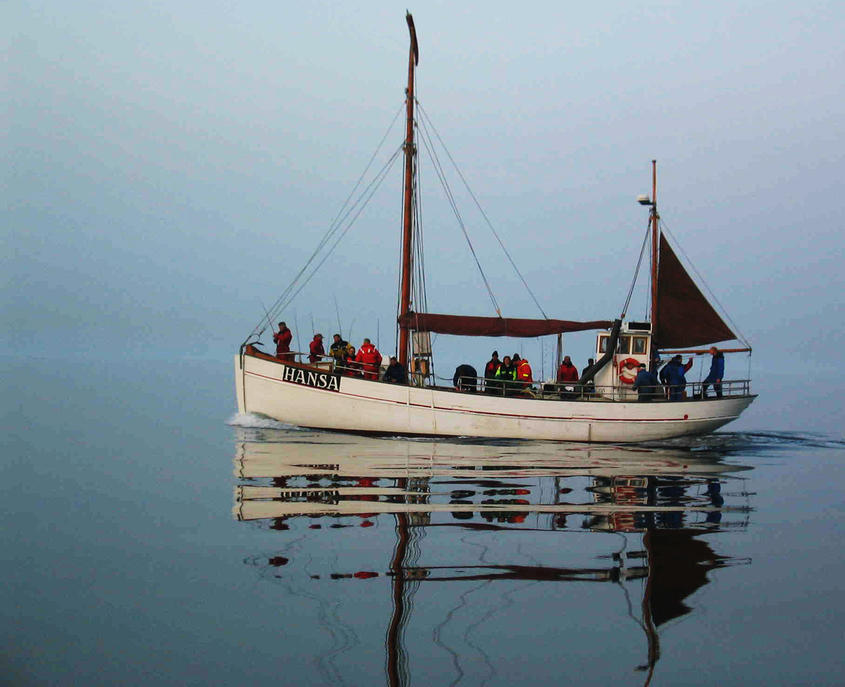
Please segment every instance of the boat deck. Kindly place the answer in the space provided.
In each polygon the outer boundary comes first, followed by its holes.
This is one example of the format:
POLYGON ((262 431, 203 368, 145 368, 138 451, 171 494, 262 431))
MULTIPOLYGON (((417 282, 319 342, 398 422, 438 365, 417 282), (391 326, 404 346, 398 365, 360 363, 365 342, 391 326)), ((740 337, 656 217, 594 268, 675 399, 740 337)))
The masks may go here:
MULTIPOLYGON (((562 384, 543 382, 536 382, 527 388, 517 388, 517 382, 504 382, 487 380, 479 377, 463 383, 475 389, 456 389, 451 386, 427 384, 425 380, 410 386, 455 394, 473 394, 552 401, 564 400, 586 403, 611 403, 639 401, 638 393, 627 386, 586 386, 570 383, 562 384)), ((259 350, 249 345, 245 352, 253 357, 319 372, 348 377, 361 378, 360 373, 352 372, 345 368, 337 370, 334 361, 328 358, 316 363, 297 362, 294 358, 306 354, 290 352, 291 360, 283 360, 259 350)), ((749 379, 722 381, 722 397, 739 398, 752 396, 749 379)), ((687 401, 704 400, 716 400, 713 384, 708 385, 708 396, 702 400, 702 382, 687 382, 683 400, 687 401)), ((667 388, 660 386, 650 401, 654 403, 676 403, 669 400, 667 388)))

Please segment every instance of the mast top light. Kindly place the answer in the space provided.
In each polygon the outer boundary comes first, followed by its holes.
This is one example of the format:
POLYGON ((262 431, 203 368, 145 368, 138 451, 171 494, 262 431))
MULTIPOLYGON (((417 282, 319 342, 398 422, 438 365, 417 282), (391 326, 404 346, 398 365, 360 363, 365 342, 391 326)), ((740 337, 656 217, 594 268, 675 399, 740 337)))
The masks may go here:
POLYGON ((638 195, 637 198, 637 202, 642 205, 647 206, 653 205, 653 204, 648 195, 638 195))

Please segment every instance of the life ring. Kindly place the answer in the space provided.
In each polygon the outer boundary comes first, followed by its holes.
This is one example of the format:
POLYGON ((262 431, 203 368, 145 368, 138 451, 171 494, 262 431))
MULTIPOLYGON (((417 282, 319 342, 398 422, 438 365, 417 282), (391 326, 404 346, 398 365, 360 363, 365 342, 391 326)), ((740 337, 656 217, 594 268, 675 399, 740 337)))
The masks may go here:
POLYGON ((640 363, 635 359, 630 357, 618 362, 618 376, 620 381, 624 384, 631 385, 634 383, 637 373, 637 369, 640 363))

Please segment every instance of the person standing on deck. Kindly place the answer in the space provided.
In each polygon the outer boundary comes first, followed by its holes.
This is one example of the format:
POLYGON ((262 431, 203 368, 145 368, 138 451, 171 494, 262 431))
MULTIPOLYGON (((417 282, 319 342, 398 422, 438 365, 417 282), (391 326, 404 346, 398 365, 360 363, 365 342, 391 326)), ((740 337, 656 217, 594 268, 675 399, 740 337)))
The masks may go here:
POLYGON ((570 356, 566 355, 564 358, 559 368, 557 378, 557 383, 569 383, 578 382, 579 378, 577 368, 572 364, 570 356))
POLYGON ((506 394, 512 389, 516 370, 510 357, 506 355, 503 359, 496 376, 497 383, 494 391, 499 394, 506 394))
POLYGON ((348 344, 346 349, 345 356, 341 365, 344 374, 351 376, 355 376, 360 377, 361 366, 356 361, 356 352, 355 348, 352 344, 348 344))
POLYGON ((290 351, 290 345, 292 338, 292 333, 287 327, 285 322, 279 322, 279 331, 273 334, 273 341, 277 344, 276 353, 276 357, 280 360, 284 360, 286 361, 293 360, 294 356, 290 351))
POLYGON ((685 366, 682 361, 682 356, 679 354, 673 357, 660 372, 660 381, 668 387, 670 401, 674 401, 683 400, 686 386, 685 373, 692 367, 693 359, 689 359, 688 363, 685 366))
POLYGON ((703 381, 701 394, 703 398, 707 398, 707 387, 712 384, 716 393, 716 398, 722 398, 722 381, 724 374, 724 354, 714 346, 710 346, 709 352, 712 356, 710 370, 708 375, 703 381))
MULTIPOLYGON (((595 393, 595 384, 593 379, 591 378, 584 384, 583 389, 584 394, 591 394, 595 393)), ((581 374, 582 378, 590 368, 594 365, 595 361, 593 358, 589 358, 588 361, 587 366, 582 370, 581 374)))
POLYGON ((475 368, 468 364, 462 364, 457 367, 453 376, 453 387, 457 390, 462 391, 475 392, 477 389, 477 372, 475 368))
POLYGON ((336 365, 342 366, 345 359, 348 343, 341 338, 340 334, 333 334, 333 342, 330 346, 329 354, 334 360, 336 365))
POLYGON ((321 359, 325 354, 323 343, 323 335, 320 333, 316 333, 310 345, 309 362, 313 364, 321 360, 321 359))
POLYGON ((577 368, 572 364, 570 356, 566 355, 559 368, 557 376, 557 383, 561 385, 561 394, 562 398, 567 399, 577 398, 578 393, 575 385, 579 379, 577 368))
POLYGON ((378 373, 382 360, 381 354, 371 342, 369 338, 365 338, 359 349, 355 360, 362 365, 363 371, 363 375, 365 379, 378 380, 378 373))
POLYGON ((397 360, 396 356, 391 356, 389 360, 389 364, 382 378, 383 382, 407 385, 408 381, 407 371, 397 360))
POLYGON ((486 362, 484 375, 485 379, 485 390, 489 393, 495 393, 499 387, 494 381, 501 366, 501 362, 499 360, 497 351, 493 351, 490 361, 486 362))
POLYGON ((521 387, 526 390, 530 389, 532 382, 533 384, 532 370, 527 359, 521 358, 516 369, 516 380, 521 387))
POLYGON ((638 367, 638 372, 633 384, 632 389, 638 392, 638 401, 643 402, 651 402, 655 396, 657 384, 657 380, 654 374, 648 371, 645 363, 640 363, 638 367))
POLYGON ((499 360, 497 351, 493 351, 491 358, 485 365, 485 371, 484 375, 485 379, 494 379, 498 371, 501 366, 501 362, 499 360))

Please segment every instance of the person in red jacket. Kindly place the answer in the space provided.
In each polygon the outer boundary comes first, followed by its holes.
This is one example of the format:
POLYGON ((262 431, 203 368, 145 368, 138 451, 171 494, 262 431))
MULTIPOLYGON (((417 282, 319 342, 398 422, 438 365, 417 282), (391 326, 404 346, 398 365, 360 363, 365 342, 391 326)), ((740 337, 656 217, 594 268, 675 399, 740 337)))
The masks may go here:
POLYGON ((357 353, 355 360, 362 365, 364 378, 374 380, 378 379, 379 368, 382 361, 382 357, 376 347, 372 345, 369 338, 365 338, 357 353))
POLYGON ((577 382, 579 379, 579 374, 577 368, 572 363, 570 358, 567 354, 564 358, 559 368, 557 378, 557 383, 577 382))
POLYGON ((526 359, 522 358, 519 361, 516 373, 516 380, 523 388, 528 389, 531 385, 533 383, 532 372, 530 365, 526 359))
POLYGON ((557 376, 557 383, 563 385, 561 392, 561 397, 565 399, 577 398, 577 391, 574 385, 579 379, 579 374, 577 368, 572 364, 570 356, 566 355, 559 368, 557 376))
POLYGON ((276 357, 281 360, 286 361, 293 360, 294 354, 290 353, 290 345, 292 338, 292 333, 287 327, 285 322, 279 322, 279 331, 273 334, 273 341, 277 344, 276 353, 276 357))
POLYGON ((316 333, 310 345, 309 362, 314 363, 318 362, 325 354, 323 343, 323 335, 320 333, 316 333))

